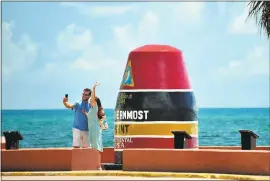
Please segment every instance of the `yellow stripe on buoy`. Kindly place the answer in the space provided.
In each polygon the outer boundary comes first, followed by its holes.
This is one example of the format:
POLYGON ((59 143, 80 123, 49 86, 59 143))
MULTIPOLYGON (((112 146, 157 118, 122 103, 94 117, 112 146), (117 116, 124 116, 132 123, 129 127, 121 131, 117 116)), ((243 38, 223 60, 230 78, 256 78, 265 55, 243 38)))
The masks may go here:
POLYGON ((187 123, 181 124, 177 123, 173 124, 168 124, 164 123, 158 124, 159 123, 149 124, 140 123, 132 124, 121 124, 121 122, 117 123, 119 124, 115 124, 115 135, 118 136, 123 136, 130 135, 128 136, 141 135, 165 135, 163 136, 173 135, 172 132, 173 130, 186 131, 188 134, 193 135, 198 135, 198 128, 197 121, 194 125, 194 122, 187 123))

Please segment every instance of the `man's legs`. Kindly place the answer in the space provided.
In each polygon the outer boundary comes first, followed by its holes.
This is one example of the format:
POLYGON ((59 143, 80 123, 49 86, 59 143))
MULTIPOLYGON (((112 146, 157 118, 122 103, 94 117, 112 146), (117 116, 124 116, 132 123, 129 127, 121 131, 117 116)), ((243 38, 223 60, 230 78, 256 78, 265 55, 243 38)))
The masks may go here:
POLYGON ((80 147, 81 137, 80 130, 79 130, 75 128, 73 128, 73 147, 75 148, 79 148, 80 147))
POLYGON ((82 146, 84 148, 88 148, 89 146, 88 131, 81 131, 81 136, 82 140, 81 138, 82 146))

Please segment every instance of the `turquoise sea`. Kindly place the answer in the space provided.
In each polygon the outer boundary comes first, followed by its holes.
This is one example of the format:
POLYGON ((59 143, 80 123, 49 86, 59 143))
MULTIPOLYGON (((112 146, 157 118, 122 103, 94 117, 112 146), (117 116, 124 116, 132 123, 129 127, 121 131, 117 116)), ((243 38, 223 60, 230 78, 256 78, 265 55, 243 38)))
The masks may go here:
MULTIPOLYGON (((201 108, 199 111, 199 145, 204 146, 240 146, 240 135, 238 131, 240 129, 248 129, 253 131, 261 137, 257 141, 257 145, 264 146, 270 146, 270 120, 269 118, 270 108, 201 108)), ((72 147, 72 131, 73 111, 65 109, 66 110, 2 110, 2 132, 5 131, 15 130, 20 131, 24 138, 24 140, 20 142, 20 147, 29 148, 67 147, 72 147)), ((103 143, 105 147, 113 147, 114 141, 113 135, 114 135, 114 109, 105 109, 107 116, 110 129, 103 132, 103 143)))

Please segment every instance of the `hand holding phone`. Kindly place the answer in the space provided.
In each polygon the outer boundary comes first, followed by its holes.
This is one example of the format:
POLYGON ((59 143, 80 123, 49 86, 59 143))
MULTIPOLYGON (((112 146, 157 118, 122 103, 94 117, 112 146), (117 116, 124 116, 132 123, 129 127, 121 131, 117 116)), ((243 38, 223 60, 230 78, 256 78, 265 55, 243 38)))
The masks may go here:
POLYGON ((68 102, 68 94, 65 94, 65 97, 63 98, 63 102, 68 102))

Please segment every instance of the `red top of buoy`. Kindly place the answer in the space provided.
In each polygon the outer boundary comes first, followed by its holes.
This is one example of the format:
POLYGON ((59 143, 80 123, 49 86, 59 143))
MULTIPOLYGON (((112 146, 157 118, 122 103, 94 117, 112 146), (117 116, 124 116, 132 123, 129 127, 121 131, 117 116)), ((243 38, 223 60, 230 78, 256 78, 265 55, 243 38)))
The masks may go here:
POLYGON ((131 50, 131 54, 133 52, 181 52, 180 50, 174 47, 167 45, 158 45, 152 44, 154 45, 145 45, 137 48, 132 51, 131 50))
POLYGON ((178 49, 168 45, 146 45, 135 49, 130 52, 127 63, 120 90, 121 89, 182 89, 191 89, 191 87, 183 58, 182 52, 178 49))

